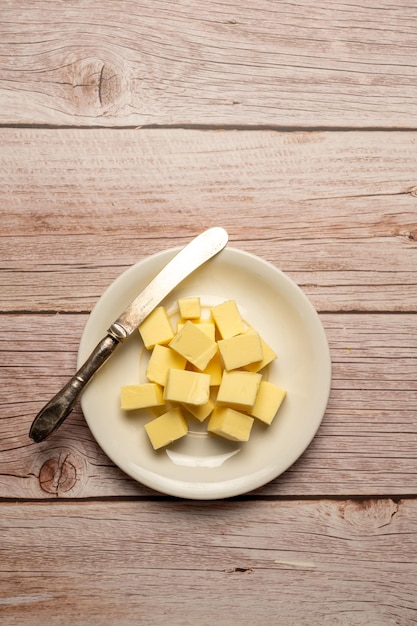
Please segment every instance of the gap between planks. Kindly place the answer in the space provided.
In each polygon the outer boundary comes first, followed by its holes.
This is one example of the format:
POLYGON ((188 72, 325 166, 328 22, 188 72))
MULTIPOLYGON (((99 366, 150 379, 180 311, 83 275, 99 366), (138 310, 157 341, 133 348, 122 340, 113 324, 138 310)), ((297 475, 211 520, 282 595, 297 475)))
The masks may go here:
POLYGON ((315 502, 343 502, 364 503, 372 501, 390 501, 398 505, 405 501, 412 501, 417 499, 417 490, 415 493, 401 494, 375 494, 365 495, 348 493, 344 494, 322 494, 302 495, 298 494, 292 495, 267 495, 247 493, 235 497, 209 500, 197 500, 164 495, 142 495, 134 496, 122 495, 108 496, 66 497, 44 498, 46 499, 19 497, 0 497, 0 504, 27 504, 42 505, 42 503, 49 505, 60 505, 69 503, 78 504, 89 503, 93 504, 108 503, 135 503, 146 502, 150 503, 165 502, 188 503, 192 505, 210 505, 217 506, 228 503, 254 501, 275 503, 284 502, 298 502, 302 503, 315 502))
POLYGON ((404 127, 386 126, 362 126, 358 125, 349 127, 337 126, 306 126, 298 125, 294 126, 280 125, 263 125, 203 124, 164 124, 124 125, 113 126, 64 124, 30 124, 24 123, 18 124, 0 123, 0 129, 23 129, 46 130, 79 130, 83 131, 100 130, 114 131, 139 130, 156 130, 205 131, 209 132, 220 131, 241 131, 291 133, 303 132, 304 133, 327 132, 339 133, 362 132, 367 132, 371 133, 375 132, 400 132, 405 133, 417 131, 417 126, 404 127))

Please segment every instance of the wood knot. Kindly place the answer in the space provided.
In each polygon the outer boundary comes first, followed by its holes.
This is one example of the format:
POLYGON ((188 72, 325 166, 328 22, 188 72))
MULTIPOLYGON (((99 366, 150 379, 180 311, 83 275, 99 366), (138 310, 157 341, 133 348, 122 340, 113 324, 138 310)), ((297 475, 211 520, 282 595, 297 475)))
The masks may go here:
POLYGON ((116 63, 104 61, 94 58, 86 58, 68 65, 68 71, 70 72, 69 83, 72 88, 70 99, 75 112, 81 115, 108 115, 114 113, 119 107, 121 99, 123 95, 123 73, 121 68, 117 67, 116 63))
POLYGON ((39 481, 41 489, 46 492, 57 496, 58 497, 73 491, 79 480, 79 474, 82 469, 82 463, 80 463, 80 459, 68 450, 59 452, 58 456, 50 458, 43 463, 39 473, 39 481))
POLYGON ((417 197, 417 186, 412 187, 409 191, 409 192, 412 196, 417 197))
POLYGON ((348 501, 342 504, 340 508, 340 512, 343 519, 354 527, 372 529, 381 528, 390 524, 398 511, 398 505, 391 499, 380 499, 378 500, 348 501))
POLYGON ((251 567, 235 567, 225 570, 226 573, 251 573, 253 572, 253 568, 251 567))

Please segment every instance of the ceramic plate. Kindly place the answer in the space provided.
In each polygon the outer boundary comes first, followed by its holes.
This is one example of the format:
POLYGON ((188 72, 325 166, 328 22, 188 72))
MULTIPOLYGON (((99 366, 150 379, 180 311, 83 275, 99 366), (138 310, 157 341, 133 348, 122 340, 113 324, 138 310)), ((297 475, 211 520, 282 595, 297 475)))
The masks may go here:
MULTIPOLYGON (((97 442, 113 462, 134 479, 164 494, 191 499, 214 499, 235 496, 257 488, 277 477, 297 460, 312 440, 322 420, 329 396, 331 377, 331 364, 327 340, 317 313, 300 288, 282 272, 262 259, 242 251, 228 247, 183 281, 163 302, 174 322, 177 316, 176 302, 179 297, 200 296, 204 314, 208 312, 211 305, 230 299, 235 300, 246 323, 254 327, 279 356, 265 371, 264 378, 287 390, 287 395, 271 427, 255 421, 249 441, 243 444, 229 441, 206 432, 206 424, 189 418, 189 435, 164 449, 154 452, 143 425, 156 416, 150 410, 123 413, 119 407, 121 386, 146 381, 145 372, 149 353, 144 349, 138 331, 121 345, 106 364, 96 375, 83 394, 81 403, 85 418, 97 442)), ((80 366, 122 310, 150 281, 177 251, 172 249, 152 256, 131 267, 112 284, 98 301, 87 321, 80 344, 78 358, 80 366)))

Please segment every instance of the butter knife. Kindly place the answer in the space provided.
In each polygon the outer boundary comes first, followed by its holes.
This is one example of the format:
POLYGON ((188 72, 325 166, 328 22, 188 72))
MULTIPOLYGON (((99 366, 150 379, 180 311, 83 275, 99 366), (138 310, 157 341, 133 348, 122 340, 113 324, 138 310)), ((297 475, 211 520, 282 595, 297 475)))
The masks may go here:
POLYGON ((42 409, 35 418, 30 428, 29 435, 32 440, 37 443, 41 442, 60 426, 73 409, 86 385, 97 371, 109 358, 117 346, 127 339, 160 302, 183 280, 200 266, 219 252, 227 245, 228 235, 224 228, 214 227, 205 231, 196 237, 179 252, 173 258, 155 277, 110 326, 105 336, 97 345, 89 357, 68 382, 42 409))

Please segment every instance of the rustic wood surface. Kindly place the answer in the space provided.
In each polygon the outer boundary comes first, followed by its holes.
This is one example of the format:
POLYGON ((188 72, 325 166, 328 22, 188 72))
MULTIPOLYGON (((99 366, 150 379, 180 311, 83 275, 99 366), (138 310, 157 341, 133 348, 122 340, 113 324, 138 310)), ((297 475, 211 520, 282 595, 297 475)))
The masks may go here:
POLYGON ((22 0, 18 3, 9 2, 2 10, 0 54, 7 59, 2 68, 0 123, 96 126, 213 125, 294 127, 415 128, 417 118, 416 79, 417 50, 415 44, 417 21, 414 0, 404 0, 394 3, 384 0, 364 4, 325 0, 319 3, 303 0, 290 3, 279 1, 206 2, 199 0, 166 3, 162 0, 123 1, 120 6, 109 0, 95 0, 68 2, 22 0))
POLYGON ((417 623, 417 7, 414 1, 355 4, 314 0, 211 3, 195 0, 167 3, 160 0, 61 2, 10 1, 2 4, 0 22, 0 624, 8 626, 98 625, 253 625, 406 626, 417 623), (329 341, 333 368, 331 394, 321 427, 304 455, 285 473, 258 490, 231 500, 198 503, 163 496, 130 479, 105 456, 91 435, 79 407, 47 442, 32 444, 27 432, 35 414, 74 372, 79 341, 89 313, 103 291, 125 268, 155 252, 183 244, 212 224, 227 228, 231 246, 256 254, 280 268, 300 285, 319 313, 329 341))
POLYGON ((315 501, 265 501, 247 499, 219 504, 166 501, 57 503, 50 504, 32 503, 29 519, 26 505, 11 503, 3 504, 0 525, 5 554, 1 565, 8 573, 2 580, 3 597, 1 607, 4 623, 28 623, 28 612, 35 616, 33 623, 60 625, 64 623, 115 624, 211 624, 215 614, 216 623, 226 626, 238 622, 247 625, 285 623, 307 625, 361 624, 415 624, 416 572, 415 535, 417 531, 417 509, 415 500, 315 501))

